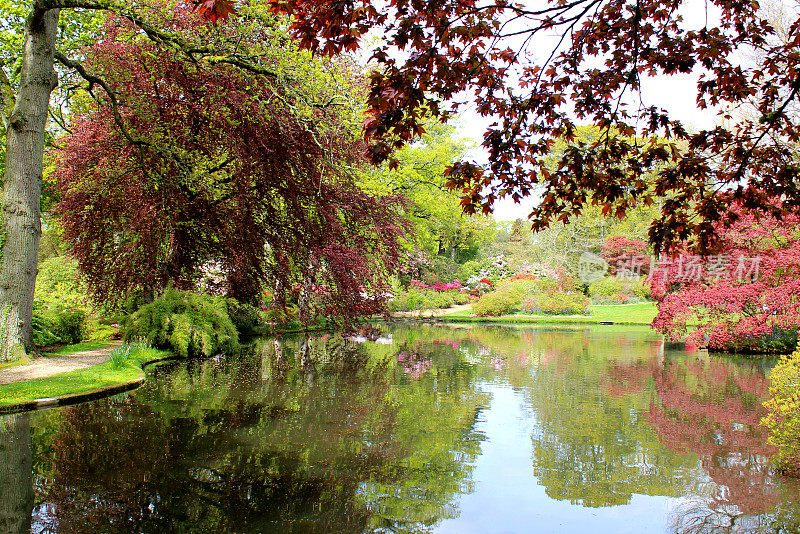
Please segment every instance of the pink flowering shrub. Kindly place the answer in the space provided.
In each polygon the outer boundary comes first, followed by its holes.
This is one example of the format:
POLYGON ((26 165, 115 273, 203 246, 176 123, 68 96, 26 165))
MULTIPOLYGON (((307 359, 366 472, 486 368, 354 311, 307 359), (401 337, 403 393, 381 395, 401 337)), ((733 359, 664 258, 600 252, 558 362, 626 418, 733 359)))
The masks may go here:
POLYGON ((651 275, 652 290, 660 297, 659 312, 651 325, 674 341, 682 340, 717 350, 740 352, 790 352, 796 345, 800 314, 800 217, 785 214, 781 220, 736 208, 737 219, 729 229, 720 228, 722 248, 717 255, 700 258, 681 250, 670 258, 661 258, 651 275), (695 331, 688 333, 688 327, 694 320, 700 324, 695 331))
POLYGON ((440 282, 430 285, 416 279, 412 279, 409 286, 418 289, 427 289, 439 292, 450 291, 464 291, 465 289, 463 285, 456 279, 449 283, 445 284, 440 282))
POLYGON ((609 265, 609 274, 614 275, 621 271, 630 271, 638 274, 645 275, 649 274, 650 260, 647 243, 638 239, 630 239, 623 236, 612 236, 605 240, 601 246, 601 256, 609 265))
POLYGON ((408 285, 415 280, 419 280, 432 272, 433 268, 433 262, 424 251, 415 251, 406 253, 398 270, 398 274, 402 287, 406 289, 410 286, 408 285))

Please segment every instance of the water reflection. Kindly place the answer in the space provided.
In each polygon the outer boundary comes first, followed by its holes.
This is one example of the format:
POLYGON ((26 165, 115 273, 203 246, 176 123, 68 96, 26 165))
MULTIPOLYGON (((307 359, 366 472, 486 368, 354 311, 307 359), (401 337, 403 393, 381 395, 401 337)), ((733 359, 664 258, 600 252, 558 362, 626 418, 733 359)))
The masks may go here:
POLYGON ((18 534, 28 532, 31 526, 31 514, 34 504, 34 496, 32 480, 32 455, 30 431, 30 414, 16 414, 0 417, 0 533, 18 534))
POLYGON ((0 533, 33 531, 67 533, 116 532, 585 532, 588 528, 601 532, 796 532, 798 488, 769 469, 769 448, 759 424, 768 385, 760 368, 692 353, 664 351, 661 339, 645 330, 602 328, 450 328, 430 326, 366 331, 354 339, 337 335, 259 340, 241 355, 160 366, 142 389, 127 395, 58 410, 3 418, 0 426, 0 533))

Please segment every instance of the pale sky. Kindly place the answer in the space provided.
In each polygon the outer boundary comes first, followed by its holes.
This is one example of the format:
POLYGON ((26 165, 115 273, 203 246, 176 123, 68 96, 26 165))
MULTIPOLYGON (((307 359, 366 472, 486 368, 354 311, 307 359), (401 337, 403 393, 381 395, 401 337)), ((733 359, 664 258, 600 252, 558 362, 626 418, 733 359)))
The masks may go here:
MULTIPOLYGON (((696 86, 698 75, 684 75, 680 76, 661 76, 643 79, 642 88, 643 103, 648 106, 653 105, 665 109, 675 118, 682 120, 687 127, 698 129, 713 127, 718 121, 716 110, 699 110, 696 105, 697 90, 696 86)), ((473 109, 466 109, 459 121, 454 123, 460 135, 474 141, 477 147, 470 156, 479 163, 485 163, 487 159, 485 151, 480 147, 485 129, 491 124, 492 119, 479 116, 473 109)), ((720 21, 713 11, 706 12, 706 3, 702 0, 691 0, 681 9, 687 28, 701 28, 704 24, 715 25, 720 21)), ((495 203, 494 219, 499 220, 513 220, 519 218, 525 219, 536 201, 532 198, 527 198, 517 205, 510 199, 504 199, 495 203)), ((551 47, 543 46, 547 43, 541 42, 536 47, 549 53, 551 47)))

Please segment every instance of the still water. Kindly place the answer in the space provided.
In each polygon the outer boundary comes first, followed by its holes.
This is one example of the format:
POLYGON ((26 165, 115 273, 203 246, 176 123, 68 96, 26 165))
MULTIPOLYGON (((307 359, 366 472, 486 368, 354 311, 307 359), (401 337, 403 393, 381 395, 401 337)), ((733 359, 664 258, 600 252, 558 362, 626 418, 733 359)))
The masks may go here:
POLYGON ((0 420, 0 532, 112 533, 306 533, 650 533, 797 532, 800 519, 800 486, 771 470, 765 433, 759 424, 768 390, 768 365, 711 357, 703 353, 669 349, 649 330, 613 327, 529 328, 424 326, 387 328, 352 339, 339 336, 258 340, 242 354, 202 361, 164 363, 151 371, 147 385, 129 394, 61 409, 4 417, 0 420))

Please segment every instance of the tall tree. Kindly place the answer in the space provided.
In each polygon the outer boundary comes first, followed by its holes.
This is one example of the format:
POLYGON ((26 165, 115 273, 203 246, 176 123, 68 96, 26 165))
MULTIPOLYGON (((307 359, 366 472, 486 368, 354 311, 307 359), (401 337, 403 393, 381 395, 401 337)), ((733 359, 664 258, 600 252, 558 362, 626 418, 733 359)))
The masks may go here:
POLYGON ((426 124, 426 131, 419 142, 398 151, 397 156, 399 164, 395 170, 386 165, 366 173, 361 182, 366 189, 386 194, 402 194, 410 200, 406 214, 413 225, 413 234, 415 245, 433 255, 439 254, 447 256, 453 261, 460 260, 471 251, 475 251, 494 236, 494 224, 490 218, 477 216, 473 217, 466 216, 461 208, 459 195, 446 188, 444 172, 449 164, 455 159, 463 157, 468 148, 467 141, 456 136, 455 128, 434 121, 426 124))
MULTIPOLYGON (((133 39, 137 29, 126 20, 110 20, 104 36, 86 54, 83 69, 102 79, 125 106, 120 112, 106 98, 89 103, 78 116, 71 134, 66 135, 58 164, 61 224, 95 296, 102 301, 119 299, 135 288, 159 292, 169 283, 188 288, 196 283, 202 266, 211 260, 222 265, 229 295, 244 301, 255 302, 267 278, 282 289, 300 283, 325 287, 324 306, 346 317, 375 311, 381 301, 371 297, 384 292, 383 281, 399 257, 398 239, 405 229, 398 219, 399 197, 373 197, 354 186, 353 170, 362 165, 358 130, 361 108, 359 74, 345 61, 315 61, 287 40, 276 19, 265 17, 223 22, 216 28, 218 39, 238 40, 238 49, 249 58, 250 67, 188 60, 147 41, 133 39)), ((170 14, 170 32, 187 40, 200 32, 201 22, 189 13, 170 14)))
MULTIPOLYGON (((9 25, 24 20, 21 40, 3 40, 6 47, 16 44, 20 47, 16 52, 19 61, 11 63, 19 70, 18 80, 0 68, 0 90, 3 126, 5 130, 6 144, 2 215, 5 231, 2 265, 0 269, 0 361, 23 353, 31 340, 31 321, 39 242, 41 231, 40 208, 43 156, 50 96, 58 81, 54 65, 57 56, 62 64, 81 72, 80 65, 56 50, 61 12, 65 10, 80 10, 116 13, 135 24, 141 36, 195 58, 209 56, 231 63, 247 64, 247 58, 240 57, 234 48, 220 50, 208 43, 208 34, 202 46, 193 46, 149 24, 132 3, 109 0, 34 0, 22 5, 4 5, 9 25)), ((207 20, 215 20, 230 13, 233 8, 228 0, 207 0, 195 8, 207 20)), ((103 85, 101 80, 90 78, 90 85, 103 85)))
POLYGON ((420 135, 426 113, 446 120, 471 100, 481 115, 495 118, 483 135, 490 162, 485 167, 469 161, 454 162, 449 171, 449 184, 460 191, 466 210, 490 212, 499 197, 519 199, 537 190, 543 197, 529 215, 536 230, 554 220, 567 221, 588 204, 599 204, 606 213, 622 214, 635 205, 654 203, 656 196, 666 196, 659 219, 650 227, 649 238, 658 251, 690 237, 699 250, 714 245, 715 222, 731 223, 738 215, 727 208, 733 198, 775 214, 800 207, 796 143, 800 137, 800 120, 792 111, 800 93, 800 23, 795 15, 785 31, 775 27, 752 0, 714 1, 707 4, 715 15, 698 22, 683 19, 686 0, 553 0, 536 6, 507 1, 445 0, 434 2, 392 0, 385 6, 366 0, 272 0, 273 8, 295 16, 294 30, 306 47, 329 55, 363 46, 368 33, 378 31, 384 38, 371 52, 377 68, 372 77, 366 134, 371 143, 369 153, 376 163, 390 158, 393 150, 420 135), (717 107, 728 125, 694 130, 642 94, 643 79, 651 75, 681 75, 698 74, 696 98, 699 108, 717 107), (592 123, 602 134, 593 142, 577 143, 564 153, 553 170, 547 158, 557 140, 573 141, 578 121, 592 123), (737 51, 756 50, 754 65, 747 66, 737 51), (733 111, 746 105, 757 112, 738 115, 733 111), (655 189, 647 178, 656 171, 655 189))

